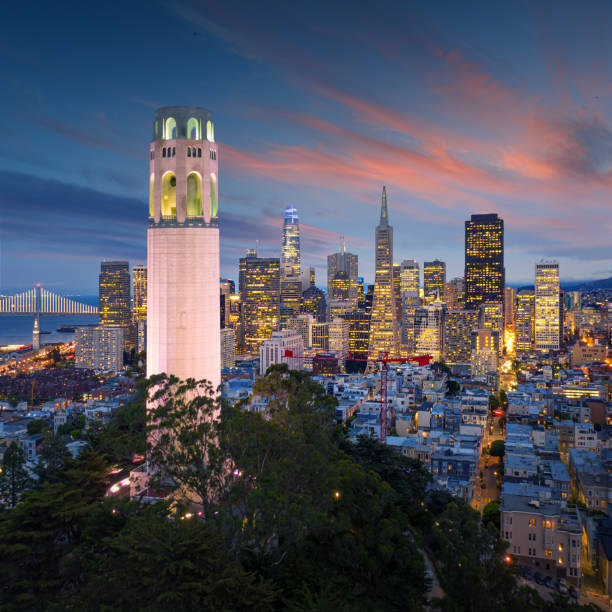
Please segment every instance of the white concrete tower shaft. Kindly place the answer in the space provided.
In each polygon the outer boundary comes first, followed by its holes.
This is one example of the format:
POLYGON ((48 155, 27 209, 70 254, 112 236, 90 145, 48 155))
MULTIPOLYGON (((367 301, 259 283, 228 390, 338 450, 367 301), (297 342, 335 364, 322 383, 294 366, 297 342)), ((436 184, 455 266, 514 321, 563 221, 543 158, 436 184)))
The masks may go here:
POLYGON ((218 191, 218 153, 211 113, 204 109, 192 107, 164 107, 156 111, 153 139, 150 146, 150 177, 147 273, 147 376, 164 373, 182 378, 207 379, 216 388, 220 383, 220 341, 218 191))

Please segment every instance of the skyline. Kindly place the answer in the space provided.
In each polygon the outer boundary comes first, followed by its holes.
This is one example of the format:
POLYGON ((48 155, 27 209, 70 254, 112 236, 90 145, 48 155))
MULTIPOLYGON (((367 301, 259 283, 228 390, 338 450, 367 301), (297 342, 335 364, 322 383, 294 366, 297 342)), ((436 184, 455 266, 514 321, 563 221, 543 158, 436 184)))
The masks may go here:
POLYGON ((475 5, 461 15, 453 4, 407 8, 387 3, 377 12, 357 7, 275 9, 273 5, 183 3, 140 9, 126 6, 120 23, 100 6, 83 16, 72 3, 40 8, 41 20, 25 19, 26 7, 8 6, 0 50, 9 87, 0 120, 5 138, 0 149, 2 230, 0 246, 0 292, 20 291, 37 283, 68 293, 94 294, 101 260, 127 259, 134 265, 146 259, 147 189, 146 145, 150 140, 152 107, 175 104, 202 106, 213 112, 220 149, 221 276, 237 279, 238 258, 258 240, 261 257, 280 257, 283 210, 289 204, 299 209, 303 264, 317 267, 317 285, 324 287, 326 256, 337 251, 342 233, 349 249, 360 257, 359 275, 374 282, 373 229, 377 223, 380 187, 387 185, 396 241, 395 259, 445 260, 449 279, 463 274, 463 226, 471 214, 497 213, 504 219, 507 284, 533 284, 534 264, 541 259, 558 259, 563 280, 602 278, 612 274, 606 215, 612 191, 612 112, 609 73, 612 44, 604 35, 612 7, 592 1, 582 12, 567 3, 553 13, 525 4, 491 9, 475 5))

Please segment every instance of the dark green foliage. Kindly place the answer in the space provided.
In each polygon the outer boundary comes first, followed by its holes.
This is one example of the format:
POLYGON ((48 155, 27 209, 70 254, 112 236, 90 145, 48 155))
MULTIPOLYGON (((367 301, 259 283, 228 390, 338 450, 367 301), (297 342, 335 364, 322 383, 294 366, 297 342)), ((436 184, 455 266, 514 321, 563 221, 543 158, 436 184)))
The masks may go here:
POLYGON ((50 432, 45 435, 42 446, 41 452, 36 470, 36 472, 41 482, 46 480, 53 481, 59 478, 64 466, 70 455, 63 438, 60 434, 54 435, 50 432))
POLYGON ((457 381, 448 379, 446 382, 446 395, 449 396, 453 396, 457 394, 460 390, 460 385, 457 381))
POLYGON ((128 610, 175 610, 179 611, 270 610, 276 594, 271 584, 246 571, 228 552, 220 534, 214 527, 196 519, 170 520, 164 508, 149 508, 136 513, 128 505, 121 512, 127 516, 113 515, 110 506, 105 507, 98 515, 105 513, 109 534, 88 534, 93 547, 86 551, 82 561, 90 572, 88 581, 81 591, 73 593, 70 599, 73 609, 128 610))
POLYGON ((120 408, 115 414, 111 423, 108 427, 100 426, 88 429, 88 435, 95 449, 107 458, 111 464, 129 465, 132 463, 134 454, 144 455, 146 448, 146 411, 145 404, 146 390, 145 381, 140 380, 137 384, 137 391, 133 400, 120 408))
POLYGON ((27 423, 27 431, 28 435, 33 435, 41 433, 49 428, 48 424, 45 420, 41 419, 33 419, 27 423))
POLYGON ((496 440, 491 443, 490 450, 490 455, 494 457, 503 457, 505 453, 505 444, 503 440, 496 440))
POLYGON ((2 471, 0 474, 0 504, 13 509, 22 499, 26 491, 31 487, 32 483, 31 479, 25 467, 25 457, 22 448, 15 442, 11 442, 5 452, 2 463, 2 471))
POLYGON ((500 529, 500 500, 493 500, 486 505, 483 510, 482 520, 483 526, 487 526, 492 523, 496 529, 500 529))

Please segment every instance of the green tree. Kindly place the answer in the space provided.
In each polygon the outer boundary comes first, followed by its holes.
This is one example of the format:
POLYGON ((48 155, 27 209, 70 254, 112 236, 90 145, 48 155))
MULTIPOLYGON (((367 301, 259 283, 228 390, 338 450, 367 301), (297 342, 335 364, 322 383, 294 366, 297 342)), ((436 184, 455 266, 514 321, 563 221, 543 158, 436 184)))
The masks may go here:
POLYGON ((490 450, 490 455, 494 457, 503 457, 505 453, 505 444, 503 440, 496 440, 491 443, 490 450))
POLYGON ((456 395, 460 390, 460 386, 458 382, 454 380, 447 380, 446 383, 446 395, 450 397, 456 395))
POLYGON ((480 521, 480 515, 460 500, 455 499, 447 505, 442 514, 434 521, 431 531, 425 534, 426 542, 435 557, 442 588, 445 592, 445 596, 441 603, 441 610, 456 611, 484 612, 494 609, 508 610, 515 595, 516 582, 509 568, 501 559, 505 545, 500 541, 497 530, 491 525, 484 527, 480 521))
POLYGON ((503 389, 501 389, 499 393, 499 403, 501 407, 505 410, 507 409, 508 403, 507 396, 507 392, 503 389))
POLYGON ((45 420, 41 419, 33 419, 27 423, 27 432, 29 436, 41 433, 49 428, 48 424, 45 420))
POLYGON ((23 499, 24 495, 31 486, 32 481, 25 467, 26 462, 24 453, 22 449, 14 440, 8 447, 5 452, 2 463, 2 470, 0 474, 0 502, 5 506, 9 508, 14 508, 23 499))
MULTIPOLYGON (((0 516, 0 583, 3 587, 0 591, 0 610, 28 610, 40 611, 53 609, 52 604, 79 586, 82 568, 73 564, 73 554, 85 527, 98 507, 106 489, 108 467, 98 455, 86 450, 78 461, 68 460, 61 479, 56 482, 45 482, 33 491, 9 513, 0 516)), ((67 609, 59 605, 56 609, 67 609)))
POLYGON ((124 518, 111 515, 111 509, 107 505, 103 519, 112 528, 113 518, 116 523, 116 532, 108 537, 99 538, 99 534, 89 534, 93 551, 88 543, 80 564, 85 566, 84 586, 70 596, 71 609, 91 609, 92 600, 103 610, 179 610, 183 611, 272 610, 277 595, 272 584, 243 569, 239 562, 230 555, 218 530, 198 519, 170 520, 167 512, 159 508, 145 509, 124 518))
POLYGON ((52 481, 57 479, 63 469, 66 462, 70 458, 70 453, 62 436, 58 434, 54 435, 49 432, 44 437, 40 454, 38 464, 35 470, 41 482, 47 480, 52 481))
POLYGON ((500 527, 500 500, 493 500, 486 505, 483 510, 482 522, 485 527, 492 523, 498 530, 500 527))
POLYGON ((163 374, 151 378, 148 384, 152 408, 148 413, 148 423, 147 430, 151 441, 149 451, 152 462, 157 468, 152 483, 156 487, 171 486, 178 490, 178 495, 188 504, 201 505, 207 518, 217 498, 224 494, 227 483, 231 477, 226 458, 222 456, 219 444, 219 423, 221 403, 210 383, 192 379, 181 381, 175 377, 163 374))

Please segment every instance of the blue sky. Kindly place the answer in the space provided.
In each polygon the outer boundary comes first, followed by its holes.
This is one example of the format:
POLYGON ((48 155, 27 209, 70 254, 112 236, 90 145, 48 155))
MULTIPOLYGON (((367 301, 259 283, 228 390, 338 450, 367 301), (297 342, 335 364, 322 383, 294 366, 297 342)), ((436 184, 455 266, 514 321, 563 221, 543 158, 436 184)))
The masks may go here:
POLYGON ((359 254, 360 274, 373 280, 373 241, 382 184, 387 186, 391 222, 395 229, 395 259, 445 259, 450 277, 463 274, 464 221, 473 213, 496 212, 506 221, 506 278, 513 283, 532 282, 534 263, 543 258, 558 258, 565 280, 612 276, 612 205, 612 43, 609 34, 612 6, 609 2, 512 2, 365 3, 185 2, 81 3, 10 3, 0 21, 0 65, 4 82, 0 118, 0 292, 26 289, 35 283, 66 292, 96 293, 100 259, 128 259, 134 264, 146 261, 148 147, 155 107, 166 105, 198 105, 212 110, 220 152, 221 273, 235 279, 238 258, 258 240, 262 255, 278 255, 284 205, 297 205, 302 223, 302 261, 316 266, 322 284, 327 253, 333 252, 344 234, 348 249, 359 254))

